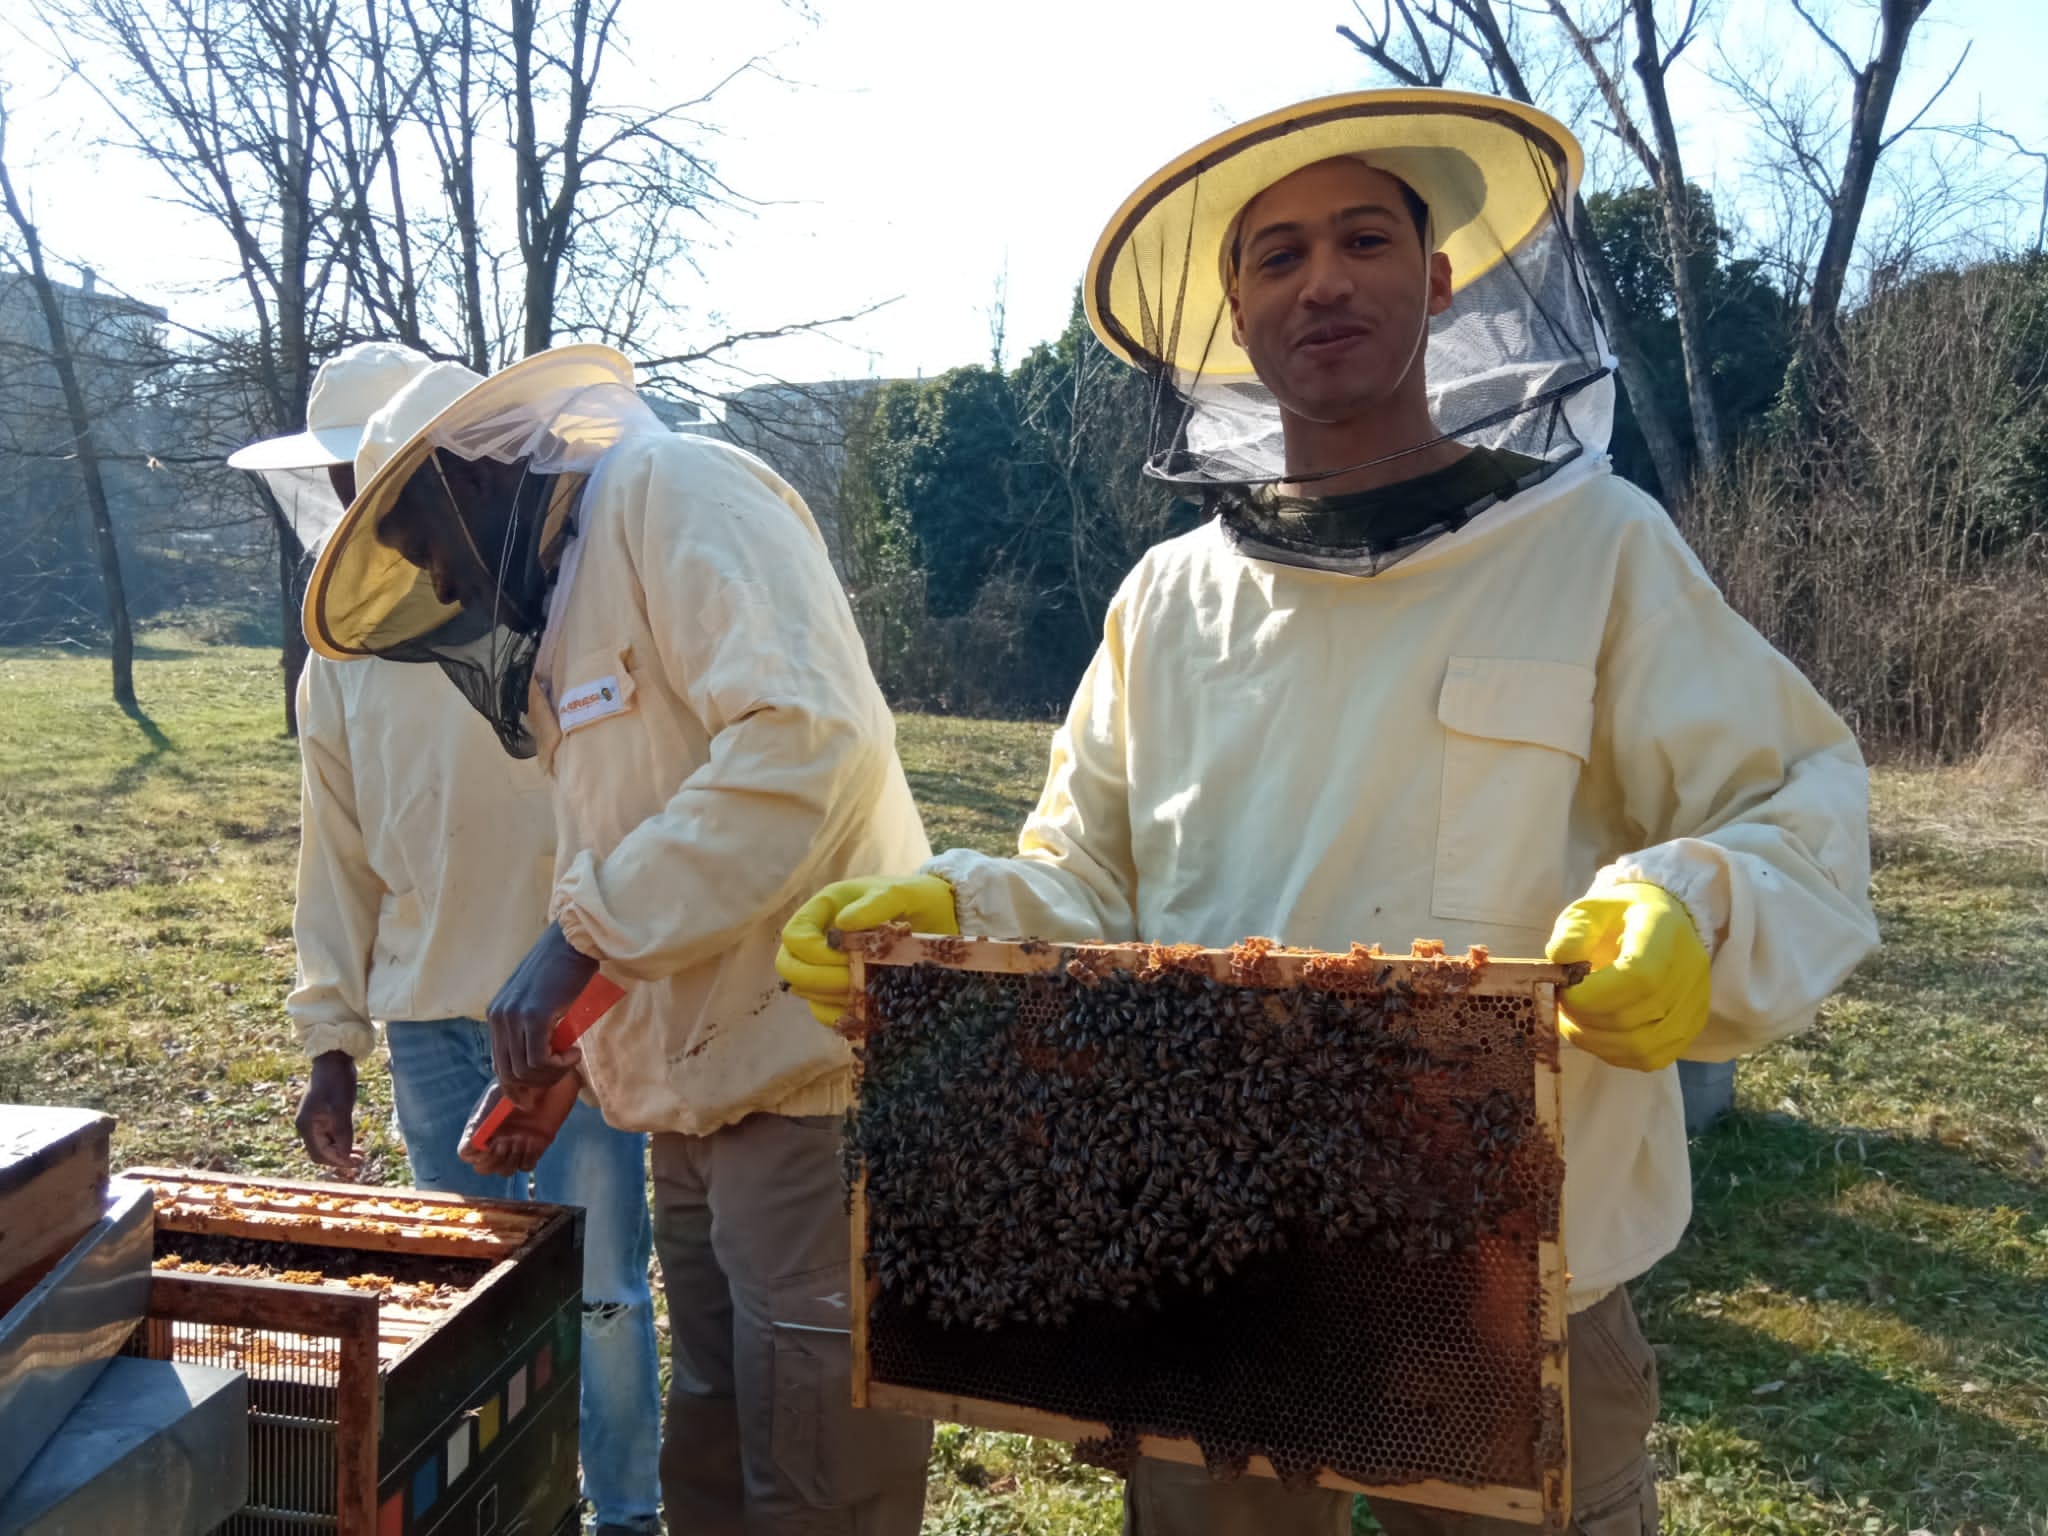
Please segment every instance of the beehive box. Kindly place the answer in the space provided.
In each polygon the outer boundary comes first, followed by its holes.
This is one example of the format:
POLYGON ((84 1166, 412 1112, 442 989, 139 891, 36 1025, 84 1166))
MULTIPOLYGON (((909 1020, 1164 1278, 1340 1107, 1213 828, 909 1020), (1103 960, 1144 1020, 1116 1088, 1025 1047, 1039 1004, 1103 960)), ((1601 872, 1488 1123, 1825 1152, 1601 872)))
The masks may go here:
POLYGON ((1083 1457, 1123 1470, 1139 1454, 1561 1528, 1569 1513, 1562 1180, 1555 995, 1571 976, 1547 964, 1357 950, 1344 956, 1285 951, 1255 940, 1230 951, 937 939, 891 930, 849 936, 855 998, 844 1029, 860 1045, 860 1101, 849 1137, 857 1404, 1075 1442, 1083 1457))
POLYGON ((443 1532, 574 1533, 579 1527, 577 1394, 581 1340, 581 1212, 569 1208, 370 1187, 230 1176, 184 1170, 140 1169, 129 1174, 157 1191, 156 1251, 148 1317, 128 1347, 131 1354, 241 1369, 250 1376, 249 1506, 221 1528, 221 1536, 283 1536, 325 1530, 340 1536, 423 1536, 443 1532))
POLYGON ((39 1106, 0 1105, 0 1314, 27 1293, 101 1217, 107 1200, 112 1117, 89 1110, 39 1106))

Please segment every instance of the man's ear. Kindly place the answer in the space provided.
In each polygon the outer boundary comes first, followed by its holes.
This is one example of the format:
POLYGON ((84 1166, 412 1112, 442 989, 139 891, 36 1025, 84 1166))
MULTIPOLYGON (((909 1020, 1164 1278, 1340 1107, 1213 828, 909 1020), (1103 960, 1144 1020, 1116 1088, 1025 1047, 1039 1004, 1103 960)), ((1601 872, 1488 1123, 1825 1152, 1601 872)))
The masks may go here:
POLYGON ((1452 270, 1447 256, 1440 250, 1430 256, 1428 314, 1433 317, 1442 314, 1451 304, 1453 295, 1452 284, 1452 270))
POLYGON ((1231 314, 1231 329, 1234 342, 1241 348, 1247 343, 1243 323, 1241 306, 1237 287, 1233 285, 1227 292, 1226 296, 1231 314))

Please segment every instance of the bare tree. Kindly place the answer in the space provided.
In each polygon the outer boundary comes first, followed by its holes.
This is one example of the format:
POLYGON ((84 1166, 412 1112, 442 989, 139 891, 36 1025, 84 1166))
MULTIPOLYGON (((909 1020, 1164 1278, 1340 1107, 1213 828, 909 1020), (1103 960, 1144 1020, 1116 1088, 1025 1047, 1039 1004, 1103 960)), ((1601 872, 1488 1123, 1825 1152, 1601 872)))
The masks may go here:
POLYGON ((1695 38, 1701 18, 1700 0, 1692 0, 1667 49, 1660 42, 1654 0, 1627 0, 1620 11, 1589 32, 1564 0, 1548 0, 1549 8, 1593 79, 1613 120, 1611 128, 1638 161, 1657 192, 1696 449, 1701 470, 1718 475, 1725 457, 1705 336, 1705 318, 1696 278, 1696 260, 1704 243, 1710 250, 1715 232, 1704 221, 1684 175, 1677 134, 1666 82, 1671 65, 1695 38), (1638 79, 1651 136, 1639 129, 1617 72, 1602 55, 1600 44, 1631 24, 1636 45, 1632 68, 1638 79))
POLYGON ((1743 446, 1724 481, 1706 486, 1679 511, 1681 527, 1733 605, 1799 664, 1870 749, 1968 757, 2006 731, 2048 726, 2048 674, 2039 661, 2048 640, 2048 518, 2029 446, 2048 438, 2048 354, 2041 345, 2042 268, 2025 258, 1927 272, 1879 287, 1844 322, 1845 384, 1832 434, 1854 443, 1854 452, 1816 452, 1813 440, 1793 433, 1761 435, 1743 446))
POLYGON ((713 208, 741 202, 690 141, 707 131, 693 116, 734 80, 757 69, 759 60, 745 61, 697 97, 649 110, 613 104, 597 91, 605 59, 623 43, 622 0, 510 0, 510 22, 500 42, 509 72, 518 241, 523 265, 523 346, 527 354, 545 348, 563 324, 589 331, 622 346, 641 339, 674 313, 653 282, 688 246, 679 220, 704 220, 713 208))
POLYGON ((1844 385, 1846 365, 1841 342, 1841 315, 1849 275, 1873 181, 1882 155, 1922 121, 1953 80, 1963 60, 1902 127, 1886 132, 1893 97, 1913 29, 1928 9, 1929 0, 1875 0, 1875 37, 1861 66, 1807 0, 1788 0, 1791 9, 1840 65, 1850 85, 1846 132, 1841 134, 1811 93, 1782 94, 1772 89, 1772 79, 1735 66, 1723 70, 1718 78, 1746 104, 1769 139, 1827 211, 1806 289, 1800 330, 1790 375, 1809 426, 1839 418, 1833 407, 1844 385), (1842 141, 1839 169, 1830 164, 1835 142, 1842 141))
POLYGON ((328 198, 339 209, 338 234, 353 296, 367 311, 362 328, 424 350, 428 346, 423 260, 399 151, 400 128, 414 117, 416 99, 425 94, 434 62, 428 51, 402 48, 398 34, 405 24, 386 0, 355 0, 349 12, 336 16, 336 45, 327 52, 321 82, 327 102, 326 115, 336 139, 336 153, 319 160, 328 198))
POLYGON ((477 142, 490 83, 488 55, 480 48, 473 0, 447 0, 428 8, 414 0, 399 0, 411 51, 418 62, 420 88, 413 111, 428 136, 438 170, 454 268, 452 284, 460 314, 460 348, 463 360, 477 372, 489 372, 496 355, 484 291, 487 248, 478 195, 477 142))
POLYGON ((58 378, 71 434, 71 448, 83 485, 94 550, 106 604, 110 640, 112 693, 117 705, 131 714, 140 713, 133 681, 133 634, 118 547, 94 439, 92 415, 80 382, 63 307, 48 271, 39 230, 18 195, 5 159, 7 112, 4 100, 0 100, 0 199, 20 241, 27 263, 27 271, 49 335, 49 361, 58 378))
POLYGON ((1163 535, 1172 506, 1172 494, 1135 471, 1148 455, 1152 383, 1115 357, 1079 324, 1072 324, 1058 344, 1030 355, 1012 376, 1021 458, 1044 473, 1025 477, 1025 484, 1043 483, 1051 503, 1041 515, 1019 508, 1011 516, 1021 527, 1030 528, 1043 517, 1062 526, 1067 581, 1084 633, 1098 633, 1114 585, 1145 548, 1163 535))
MULTIPOLYGON (((1441 86, 1449 80, 1460 54, 1474 56, 1491 80, 1517 100, 1536 106, 1535 97, 1506 28, 1489 0, 1383 0, 1377 23, 1365 11, 1363 0, 1354 0, 1367 33, 1342 25, 1336 30, 1397 82, 1413 86, 1441 86)), ((1666 502, 1675 505, 1686 489, 1685 459, 1677 436, 1657 399, 1649 363, 1633 337, 1613 273, 1581 197, 1575 197, 1572 210, 1573 238, 1601 312, 1606 334, 1666 502)))
MULTIPOLYGON (((127 148, 162 171, 174 201, 210 219, 230 240, 253 332, 246 346, 223 345, 217 364, 245 371, 257 431, 290 432, 302 426, 315 360, 334 337, 327 309, 347 223, 327 189, 350 185, 348 173, 335 171, 336 121, 330 111, 339 0, 240 0, 228 7, 201 0, 37 0, 47 35, 75 74, 88 81, 124 129, 127 148), (97 45, 120 62, 116 78, 106 79, 104 59, 88 57, 81 43, 97 45)), ((306 648, 298 616, 305 549, 283 508, 266 498, 276 545, 287 729, 296 732, 295 691, 306 648)))

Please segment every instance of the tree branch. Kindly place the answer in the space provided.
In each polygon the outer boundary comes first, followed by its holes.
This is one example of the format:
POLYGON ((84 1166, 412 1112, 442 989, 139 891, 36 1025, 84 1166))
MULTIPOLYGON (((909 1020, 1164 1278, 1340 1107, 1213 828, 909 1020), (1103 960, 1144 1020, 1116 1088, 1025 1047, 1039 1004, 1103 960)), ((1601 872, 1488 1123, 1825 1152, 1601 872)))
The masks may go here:
POLYGON ((1634 124, 1620 85, 1598 56, 1591 40, 1570 14, 1564 0, 1547 0, 1551 13, 1565 31, 1581 61, 1591 75, 1614 120, 1613 131, 1632 152, 1654 183, 1662 179, 1659 158, 1634 124))
POLYGON ((1928 112, 1932 109, 1953 83, 1967 59, 1974 44, 1974 40, 1966 45, 1943 81, 1929 97, 1920 109, 1901 127, 1882 140, 1880 149, 1888 149, 1898 140, 1915 129, 1928 112))
POLYGON ((1825 28, 1807 9, 1805 0, 1788 0, 1792 8, 1806 23, 1818 39, 1835 54, 1852 79, 1860 79, 1862 73, 1851 56, 1828 32, 1825 28))
POLYGON ((699 349, 638 360, 637 366, 649 372, 686 367, 716 358, 748 343, 777 340, 793 335, 819 332, 832 327, 865 318, 898 301, 899 296, 872 303, 840 316, 789 324, 777 327, 736 332, 699 349))

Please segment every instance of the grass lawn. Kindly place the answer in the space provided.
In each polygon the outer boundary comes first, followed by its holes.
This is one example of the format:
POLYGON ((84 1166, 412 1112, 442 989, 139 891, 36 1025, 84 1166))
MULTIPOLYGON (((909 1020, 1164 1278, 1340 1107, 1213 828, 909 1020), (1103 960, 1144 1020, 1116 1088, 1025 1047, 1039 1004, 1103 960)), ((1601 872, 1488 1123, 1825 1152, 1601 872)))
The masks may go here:
MULTIPOLYGON (((2048 786, 1948 769, 1877 775, 1877 894, 1887 944, 1808 1033, 1744 1066, 1740 1112, 1694 1145, 1696 1216, 1687 1242, 1636 1289, 1662 1363, 1665 1416, 1655 1439, 1668 1532, 1803 1536, 2048 1536, 2048 786)), ((103 661, 0 651, 0 1100, 92 1104, 120 1116, 117 1159, 306 1174, 290 1126, 301 1074, 280 1007, 291 974, 290 889, 296 837, 296 749, 282 735, 274 652, 193 646, 159 633, 136 668, 149 728, 107 704, 103 661)), ((929 1533, 1107 1533, 1118 1529, 1117 1485, 1052 1445, 942 1426, 934 1454, 929 1533)), ((905 717, 900 744, 935 845, 1006 846, 1040 781, 1048 726, 905 717)), ((381 1072, 364 1076, 371 1178, 404 1178, 381 1072)))

